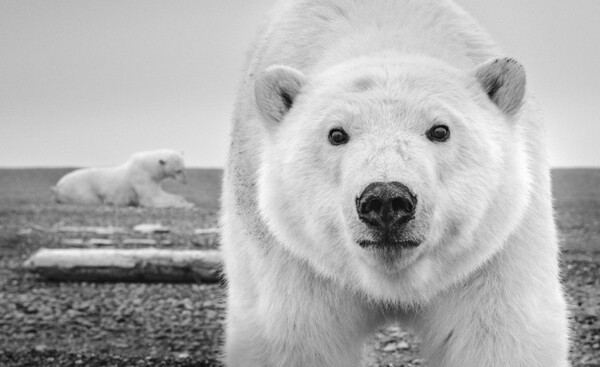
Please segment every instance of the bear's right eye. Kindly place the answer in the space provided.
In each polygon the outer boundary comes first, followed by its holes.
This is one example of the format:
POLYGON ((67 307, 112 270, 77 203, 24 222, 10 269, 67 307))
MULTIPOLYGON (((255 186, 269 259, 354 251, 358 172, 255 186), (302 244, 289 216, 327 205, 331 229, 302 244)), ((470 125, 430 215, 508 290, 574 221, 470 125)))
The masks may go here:
POLYGON ((335 129, 330 130, 329 135, 329 142, 333 145, 339 145, 346 144, 349 140, 349 136, 343 129, 337 128, 335 129))
POLYGON ((450 135, 450 131, 448 127, 444 125, 435 125, 427 132, 427 136, 429 140, 436 142, 442 142, 446 141, 449 137, 450 135))

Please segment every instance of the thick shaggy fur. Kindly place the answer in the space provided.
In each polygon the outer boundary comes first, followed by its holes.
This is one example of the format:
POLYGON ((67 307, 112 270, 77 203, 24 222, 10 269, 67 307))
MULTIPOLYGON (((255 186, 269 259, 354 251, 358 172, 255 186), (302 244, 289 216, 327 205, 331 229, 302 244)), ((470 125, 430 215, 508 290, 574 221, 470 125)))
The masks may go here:
POLYGON ((114 167, 90 168, 79 169, 69 173, 60 179, 56 186, 52 188, 55 200, 60 203, 98 205, 104 204, 120 206, 171 207, 190 207, 194 205, 179 196, 162 191, 161 182, 167 178, 172 178, 182 183, 187 183, 183 157, 179 152, 167 149, 141 152, 136 153, 124 164, 114 167))
POLYGON ((559 279, 557 238, 553 217, 548 163, 541 117, 530 95, 526 93, 524 68, 504 55, 483 30, 462 10, 448 0, 290 0, 279 2, 255 44, 238 97, 223 195, 223 252, 228 283, 228 305, 225 356, 226 366, 360 366, 361 345, 377 328, 394 321, 416 329, 424 339, 423 348, 430 365, 441 367, 567 367, 568 329, 564 297, 559 279), (373 235, 359 219, 355 207, 356 198, 370 182, 400 181, 419 197, 414 219, 406 227, 405 236, 420 243, 419 247, 387 251, 359 246, 358 242, 373 240, 373 235), (446 142, 432 142, 426 132, 436 124, 448 125, 452 134, 446 142), (327 140, 329 130, 342 127, 350 137, 346 144, 335 146, 327 140))

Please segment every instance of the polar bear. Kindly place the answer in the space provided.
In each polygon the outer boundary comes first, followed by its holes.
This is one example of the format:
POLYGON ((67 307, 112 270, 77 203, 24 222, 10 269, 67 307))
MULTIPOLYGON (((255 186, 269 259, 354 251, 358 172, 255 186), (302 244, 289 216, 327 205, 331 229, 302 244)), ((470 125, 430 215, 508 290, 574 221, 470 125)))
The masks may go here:
POLYGON ((79 204, 107 204, 119 206, 172 207, 192 207, 193 205, 180 196, 168 193, 162 190, 160 182, 167 178, 172 178, 184 184, 188 183, 182 153, 168 149, 157 150, 134 153, 129 160, 123 164, 115 167, 89 168, 79 169, 63 176, 52 190, 56 201, 60 203, 79 204))
POLYGON ((416 330, 423 339, 423 351, 430 366, 445 367, 568 367, 568 325, 564 294, 559 279, 557 234, 553 217, 548 160, 540 112, 527 89, 523 65, 505 55, 484 30, 466 13, 450 0, 288 0, 278 3, 254 47, 236 102, 230 153, 224 177, 222 225, 222 249, 228 286, 228 301, 224 361, 227 366, 359 366, 363 342, 378 328, 394 321, 416 330))

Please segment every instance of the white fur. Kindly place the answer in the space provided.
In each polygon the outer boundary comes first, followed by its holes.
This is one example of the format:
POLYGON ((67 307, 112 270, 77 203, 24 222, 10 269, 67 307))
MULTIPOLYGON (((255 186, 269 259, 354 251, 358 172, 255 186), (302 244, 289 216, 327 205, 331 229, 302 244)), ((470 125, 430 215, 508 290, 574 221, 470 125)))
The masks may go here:
POLYGON ((165 192, 161 187, 161 182, 167 178, 172 178, 182 183, 187 183, 182 153, 166 149, 135 153, 128 161, 121 165, 113 167, 91 168, 80 169, 69 173, 60 179, 53 189, 55 200, 60 203, 79 204, 107 204, 119 206, 136 205, 148 207, 189 207, 194 206, 180 196, 165 192))
POLYGON ((229 163, 225 173, 223 199, 223 251, 228 282, 228 307, 225 356, 227 366, 359 366, 362 342, 380 326, 396 321, 415 328, 424 338, 423 347, 431 367, 567 366, 567 321, 564 297, 558 274, 558 248, 552 211, 549 172, 541 118, 530 95, 524 95, 525 76, 521 66, 507 59, 481 28, 452 2, 444 0, 291 0, 279 2, 254 48, 236 106, 229 163), (355 199, 371 181, 400 181, 416 193, 420 204, 406 232, 421 245, 392 256, 361 248, 356 242, 371 236, 356 214, 355 199), (426 138, 426 131, 437 122, 449 125, 452 137, 445 143, 433 143, 426 138), (340 127, 349 132, 349 144, 334 146, 327 141, 328 130, 340 127), (281 90, 294 99, 291 108, 277 99, 281 90), (489 93, 489 88, 500 88, 498 93, 489 93))

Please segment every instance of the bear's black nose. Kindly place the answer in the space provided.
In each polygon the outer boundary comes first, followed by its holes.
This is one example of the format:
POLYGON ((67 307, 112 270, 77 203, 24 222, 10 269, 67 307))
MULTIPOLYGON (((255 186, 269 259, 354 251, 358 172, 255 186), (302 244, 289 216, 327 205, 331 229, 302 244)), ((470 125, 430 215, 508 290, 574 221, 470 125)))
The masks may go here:
POLYGON ((408 222, 413 219, 417 203, 417 198, 406 186, 399 182, 376 182, 368 185, 356 200, 356 204, 358 215, 361 221, 379 229, 388 229, 408 222))

